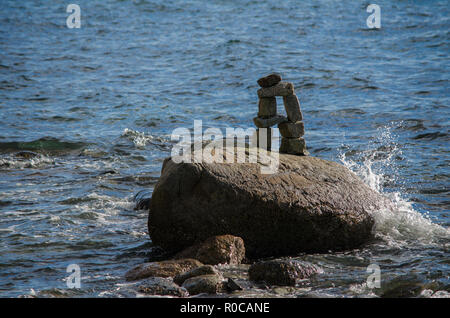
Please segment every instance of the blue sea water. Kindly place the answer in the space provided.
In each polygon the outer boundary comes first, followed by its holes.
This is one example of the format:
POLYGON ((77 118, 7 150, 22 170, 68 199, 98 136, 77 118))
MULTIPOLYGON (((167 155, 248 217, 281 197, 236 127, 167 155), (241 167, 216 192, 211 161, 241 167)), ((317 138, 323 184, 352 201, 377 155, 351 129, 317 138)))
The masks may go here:
MULTIPOLYGON (((397 295, 447 295, 450 290, 449 226, 450 222, 449 47, 450 18, 448 1, 376 1, 381 9, 381 29, 369 29, 366 24, 368 1, 231 1, 219 0, 165 1, 73 0, 81 7, 81 29, 69 29, 66 24, 68 2, 42 0, 30 1, 1 0, 0 5, 0 242, 0 297, 28 296, 111 297, 123 295, 124 273, 133 266, 148 260, 154 249, 146 231, 147 212, 134 210, 134 196, 142 190, 149 196, 158 179, 163 159, 170 155, 172 130, 179 127, 193 127, 193 120, 202 120, 204 128, 250 127, 257 110, 256 79, 271 72, 278 72, 295 86, 304 117, 306 142, 311 155, 345 164, 373 188, 391 198, 397 205, 396 212, 380 211, 375 214, 377 242, 350 252, 299 256, 322 266, 325 273, 302 288, 293 289, 281 296, 330 296, 339 297, 397 295), (66 285, 68 264, 79 264, 82 277, 82 289, 69 289, 66 285), (381 269, 381 289, 370 289, 365 284, 368 264, 378 264, 381 269), (29 156, 22 151, 34 151, 38 156, 29 156)), ((244 296, 267 294, 279 297, 279 291, 250 289, 243 292, 244 296)))

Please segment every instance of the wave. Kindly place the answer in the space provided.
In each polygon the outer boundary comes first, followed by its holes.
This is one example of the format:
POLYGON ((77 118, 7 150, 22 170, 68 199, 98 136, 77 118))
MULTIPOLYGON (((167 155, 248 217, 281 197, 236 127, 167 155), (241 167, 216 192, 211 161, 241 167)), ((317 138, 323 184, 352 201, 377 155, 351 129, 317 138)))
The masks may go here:
POLYGON ((401 191, 397 191, 389 192, 382 186, 387 183, 392 183, 392 179, 397 177, 395 159, 401 155, 401 151, 391 133, 391 126, 380 127, 376 141, 368 145, 367 149, 360 153, 359 158, 354 160, 347 157, 345 153, 341 153, 340 157, 341 163, 354 172, 371 188, 389 199, 391 205, 385 208, 371 212, 375 221, 375 233, 376 237, 381 239, 391 245, 406 244, 413 242, 417 243, 432 244, 450 240, 450 230, 433 222, 428 214, 419 212, 415 210, 411 202, 406 199, 401 191), (381 143, 383 147, 378 146, 381 143))
POLYGON ((4 142, 0 142, 0 153, 7 153, 23 151, 33 151, 41 153, 52 154, 63 154, 72 152, 77 151, 83 149, 86 145, 85 143, 77 142, 72 142, 62 141, 56 138, 50 137, 44 137, 39 139, 31 141, 4 142))
POLYGON ((168 148, 167 143, 170 142, 170 138, 161 137, 155 136, 127 128, 125 128, 122 134, 122 136, 133 142, 136 148, 141 149, 145 149, 146 145, 149 144, 158 148, 162 150, 167 150, 168 148))
POLYGON ((32 168, 36 168, 43 167, 55 164, 55 160, 44 155, 40 154, 32 153, 28 154, 28 152, 20 152, 12 156, 10 155, 0 158, 0 169, 17 169, 32 168))

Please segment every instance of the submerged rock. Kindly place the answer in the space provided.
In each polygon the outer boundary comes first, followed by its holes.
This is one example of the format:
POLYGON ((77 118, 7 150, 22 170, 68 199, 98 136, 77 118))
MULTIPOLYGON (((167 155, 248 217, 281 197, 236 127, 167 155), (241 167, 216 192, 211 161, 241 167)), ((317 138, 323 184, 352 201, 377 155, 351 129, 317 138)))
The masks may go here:
POLYGON ((240 264, 245 256, 245 251, 244 242, 242 238, 230 235, 222 235, 209 238, 203 242, 194 245, 186 249, 175 255, 174 259, 185 258, 191 258, 196 259, 205 264, 209 264, 213 265, 220 264, 240 264))
POLYGON ((329 250, 342 250, 356 248, 373 238, 372 229, 374 221, 369 212, 382 206, 386 199, 368 187, 350 170, 339 164, 313 157, 279 154, 279 167, 277 172, 272 174, 261 174, 261 163, 175 163, 169 158, 164 161, 161 176, 155 187, 150 206, 148 225, 149 233, 154 244, 158 245, 169 251, 177 252, 215 235, 229 234, 241 237, 245 242, 248 257, 253 258, 276 256, 296 255, 300 252, 325 252, 329 250))
POLYGON ((216 275, 203 275, 190 278, 185 281, 182 285, 188 291, 190 295, 194 295, 202 293, 215 294, 222 291, 223 287, 223 279, 221 275, 214 274, 216 275))
POLYGON ((256 282, 264 282, 270 285, 287 286, 295 286, 297 280, 306 278, 323 271, 318 267, 308 263, 295 260, 273 260, 269 261, 264 261, 253 264, 249 269, 249 279, 256 282))
POLYGON ((227 283, 226 281, 225 287, 228 293, 229 292, 240 291, 244 289, 242 286, 231 278, 228 278, 227 283))
POLYGON ((152 277, 147 279, 146 279, 138 284, 137 287, 138 291, 145 294, 152 295, 172 296, 179 297, 186 297, 189 295, 186 289, 181 287, 174 283, 171 279, 167 278, 159 277, 152 277))
POLYGON ((175 276, 173 280, 176 284, 181 285, 188 279, 193 277, 205 275, 219 275, 218 271, 212 266, 210 265, 205 265, 200 267, 194 268, 194 269, 175 276))
POLYGON ((132 269, 125 274, 125 280, 130 281, 137 280, 149 277, 173 277, 184 272, 191 270, 194 268, 204 265, 197 260, 193 259, 180 259, 178 260, 170 260, 157 262, 153 262, 141 264, 132 269))

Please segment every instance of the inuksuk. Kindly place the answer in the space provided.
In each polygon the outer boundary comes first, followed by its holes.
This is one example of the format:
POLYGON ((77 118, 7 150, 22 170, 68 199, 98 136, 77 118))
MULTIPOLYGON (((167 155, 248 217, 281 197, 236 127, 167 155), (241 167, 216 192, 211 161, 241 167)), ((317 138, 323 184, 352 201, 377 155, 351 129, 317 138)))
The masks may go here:
POLYGON ((267 150, 271 150, 272 125, 278 125, 279 130, 282 137, 279 152, 296 155, 308 155, 305 141, 303 137, 304 133, 304 128, 303 119, 298 98, 295 94, 293 83, 287 82, 282 82, 281 76, 277 74, 271 74, 265 77, 261 78, 256 82, 262 87, 257 92, 259 97, 258 112, 258 116, 254 118, 254 122, 257 127, 258 145, 260 148, 260 144, 264 144, 263 139, 267 138, 267 150), (282 97, 287 116, 277 115, 277 105, 276 96, 282 97), (259 128, 267 128, 267 136, 261 138, 259 128))

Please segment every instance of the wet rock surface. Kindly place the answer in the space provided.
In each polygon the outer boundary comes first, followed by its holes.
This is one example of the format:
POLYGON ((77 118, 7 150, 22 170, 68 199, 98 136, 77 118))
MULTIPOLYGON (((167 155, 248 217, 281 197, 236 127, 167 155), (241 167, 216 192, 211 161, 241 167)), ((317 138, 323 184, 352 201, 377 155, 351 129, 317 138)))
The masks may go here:
POLYGON ((136 287, 139 292, 149 295, 173 296, 176 297, 186 297, 189 295, 186 289, 179 286, 173 282, 170 278, 156 277, 151 277, 139 282, 136 287))
POLYGON ((323 272, 320 268, 312 264, 295 260, 273 260, 269 261, 261 261, 250 266, 249 271, 249 279, 255 282, 263 282, 270 285, 287 286, 295 286, 297 281, 298 280, 307 278, 311 276, 323 272))
POLYGON ((207 239, 203 242, 194 245, 180 252, 174 256, 175 259, 186 258, 191 258, 196 259, 205 264, 222 264, 226 263, 231 264, 239 264, 245 258, 245 247, 242 238, 230 235, 223 235, 219 236, 214 236, 207 239))
POLYGON ((181 286, 187 290, 188 290, 189 294, 194 295, 203 293, 210 294, 215 294, 222 291, 224 286, 223 285, 223 276, 216 274, 211 275, 203 275, 190 278, 185 281, 181 286))
POLYGON ((181 285, 188 279, 192 278, 193 277, 205 275, 219 275, 219 273, 213 266, 209 265, 205 265, 205 266, 198 267, 194 269, 175 276, 173 280, 176 284, 181 285))
POLYGON ((197 260, 193 259, 180 259, 178 260, 169 260, 157 262, 152 262, 141 264, 135 267, 129 271, 125 274, 125 279, 128 281, 132 281, 142 279, 149 277, 173 277, 177 275, 190 270, 194 268, 202 266, 203 264, 197 260))

